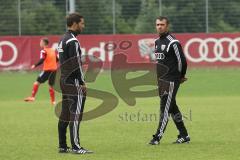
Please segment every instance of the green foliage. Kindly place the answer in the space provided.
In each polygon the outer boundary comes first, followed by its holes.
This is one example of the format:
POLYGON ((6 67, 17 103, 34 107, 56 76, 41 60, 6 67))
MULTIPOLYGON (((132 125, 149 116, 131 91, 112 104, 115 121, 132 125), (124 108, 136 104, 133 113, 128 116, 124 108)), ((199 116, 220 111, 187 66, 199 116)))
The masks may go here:
POLYGON ((163 11, 164 15, 169 17, 171 25, 171 30, 174 32, 204 32, 205 30, 205 10, 203 1, 193 1, 187 2, 183 0, 179 0, 181 1, 177 1, 177 5, 176 3, 172 3, 168 4, 165 3, 163 7, 163 11))
POLYGON ((63 34, 61 33, 65 30, 64 19, 64 14, 62 13, 55 7, 53 3, 49 2, 43 2, 45 3, 40 3, 36 6, 38 7, 23 10, 22 15, 22 34, 37 35, 41 35, 52 34, 50 35, 59 34, 63 34))
POLYGON ((240 11, 239 13, 240 8, 239 1, 235 0, 230 0, 232 1, 227 2, 227 5, 219 3, 220 4, 216 5, 217 1, 216 0, 212 0, 209 4, 209 12, 210 12, 209 16, 209 20, 210 24, 209 23, 210 31, 211 32, 235 32, 240 31, 240 21, 238 20, 239 16, 240 11))
POLYGON ((92 34, 90 33, 99 34, 108 34, 112 33, 112 6, 111 4, 112 2, 108 0, 92 0, 88 2, 80 0, 77 4, 77 6, 76 8, 79 13, 83 15, 85 20, 86 26, 83 33, 86 34, 92 34))
POLYGON ((17 0, 8 1, 4 0, 0 0, 0 10, 1 14, 0 15, 0 35, 7 35, 11 34, 16 35, 18 34, 18 15, 17 4, 17 0), (3 4, 5 5, 2 5, 3 4))
POLYGON ((139 15, 136 21, 135 32, 138 33, 155 33, 154 24, 155 24, 155 20, 157 16, 158 14, 159 16, 159 10, 157 5, 156 4, 155 0, 142 0, 141 10, 139 15))
MULTIPOLYGON (((161 7, 158 0, 115 0, 115 9, 113 12, 113 0, 93 0, 89 1, 85 0, 76 0, 76 11, 80 12, 85 17, 86 27, 83 34, 112 34, 114 26, 117 34, 136 33, 140 34, 145 33, 155 33, 154 24, 156 16, 160 16, 160 10, 164 16, 168 16, 171 22, 171 31, 179 33, 194 32, 206 32, 206 0, 162 0, 161 7), (115 25, 113 23, 113 15, 115 15, 115 25)), ((21 3, 21 26, 23 35, 45 35, 62 34, 66 28, 65 22, 66 8, 66 1, 50 0, 19 0, 21 3)), ((217 0, 208 0, 209 23, 208 24, 210 32, 240 32, 240 21, 238 20, 240 16, 240 1, 238 0, 221 1, 217 0)), ((0 8, 1 12, 0 17, 0 35, 18 35, 19 22, 18 15, 18 0, 13 0, 9 1, 5 0, 0 0, 0 8)))
POLYGON ((235 28, 229 24, 225 22, 222 20, 221 20, 217 22, 214 27, 210 27, 210 30, 208 31, 213 32, 236 32, 237 30, 237 28, 235 28))
POLYGON ((117 7, 115 8, 121 8, 117 10, 119 11, 118 12, 116 17, 116 21, 117 33, 137 33, 135 32, 135 28, 137 21, 136 23, 139 14, 141 10, 141 1, 139 0, 130 0, 132 1, 126 0, 116 0, 117 4, 117 7))

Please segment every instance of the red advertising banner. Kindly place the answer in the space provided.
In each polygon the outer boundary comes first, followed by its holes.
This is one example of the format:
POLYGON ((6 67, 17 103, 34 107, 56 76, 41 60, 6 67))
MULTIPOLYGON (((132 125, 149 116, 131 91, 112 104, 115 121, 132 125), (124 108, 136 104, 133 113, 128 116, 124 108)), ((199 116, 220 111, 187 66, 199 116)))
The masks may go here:
MULTIPOLYGON (((180 41, 183 47, 183 50, 187 59, 189 66, 199 67, 224 66, 240 66, 240 33, 218 33, 214 34, 196 33, 192 34, 175 34, 176 38, 180 41)), ((119 54, 123 54, 127 55, 127 62, 149 62, 155 60, 154 47, 154 42, 158 35, 154 34, 149 34, 137 35, 127 34, 125 35, 82 35, 78 36, 83 54, 95 56, 102 60, 104 64, 104 68, 110 68, 114 55, 119 54)), ((0 39, 0 70, 22 70, 29 69, 30 66, 38 61, 40 56, 40 50, 39 41, 44 36, 2 36, 0 39)), ((50 41, 50 45, 55 49, 61 36, 47 36, 50 41)))
POLYGON ((14 37, 0 37, 0 70, 19 70, 28 68, 30 66, 31 58, 31 42, 30 44, 31 38, 29 37, 20 37, 22 38, 14 37))

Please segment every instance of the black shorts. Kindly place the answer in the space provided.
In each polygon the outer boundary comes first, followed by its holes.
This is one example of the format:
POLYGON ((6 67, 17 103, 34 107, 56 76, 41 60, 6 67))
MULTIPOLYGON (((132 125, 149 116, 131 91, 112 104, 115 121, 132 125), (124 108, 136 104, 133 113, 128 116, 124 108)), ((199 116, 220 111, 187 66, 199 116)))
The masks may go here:
POLYGON ((46 82, 48 79, 48 84, 51 86, 53 86, 55 81, 56 73, 56 71, 42 71, 39 75, 37 79, 37 82, 42 83, 46 82))

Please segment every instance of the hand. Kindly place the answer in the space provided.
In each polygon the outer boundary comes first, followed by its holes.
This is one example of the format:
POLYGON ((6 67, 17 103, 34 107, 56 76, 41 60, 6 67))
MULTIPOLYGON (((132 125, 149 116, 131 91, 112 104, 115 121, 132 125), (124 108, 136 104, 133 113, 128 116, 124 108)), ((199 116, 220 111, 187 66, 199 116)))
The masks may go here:
POLYGON ((34 69, 35 67, 35 65, 33 65, 32 64, 31 69, 34 69))
POLYGON ((83 92, 83 93, 85 97, 87 92, 87 88, 86 84, 82 84, 84 85, 81 85, 81 88, 83 92))
POLYGON ((182 77, 180 80, 180 84, 181 84, 188 80, 188 78, 182 77))

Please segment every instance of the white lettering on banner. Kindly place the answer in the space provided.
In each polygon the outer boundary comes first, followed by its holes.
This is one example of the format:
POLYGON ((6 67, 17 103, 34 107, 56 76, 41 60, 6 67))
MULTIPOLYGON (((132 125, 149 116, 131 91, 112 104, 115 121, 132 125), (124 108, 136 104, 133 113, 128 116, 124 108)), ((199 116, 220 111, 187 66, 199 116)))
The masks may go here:
POLYGON ((100 47, 94 47, 88 50, 87 55, 91 55, 89 56, 94 57, 92 56, 97 57, 97 56, 93 54, 98 53, 100 54, 98 58, 103 61, 105 62, 106 60, 106 53, 108 53, 108 61, 112 61, 113 55, 113 51, 110 51, 106 52, 105 48, 105 44, 104 42, 100 42, 100 47))
POLYGON ((18 56, 18 51, 16 47, 12 42, 6 41, 1 41, 0 44, 0 66, 8 66, 13 64, 16 60, 18 56), (12 49, 13 53, 12 57, 8 60, 6 61, 2 60, 3 54, 2 46, 5 46, 3 45, 10 47, 12 49))
MULTIPOLYGON (((90 48, 87 52, 86 48, 81 48, 82 54, 83 55, 88 55, 90 60, 92 61, 96 61, 98 59, 94 59, 94 57, 98 58, 102 61, 105 62, 106 60, 111 61, 113 60, 114 50, 108 49, 109 50, 105 50, 106 46, 106 43, 104 42, 99 42, 100 47, 94 47, 90 48), (106 58, 107 56, 108 58, 108 59, 106 58), (100 55, 95 55, 98 54, 100 55)), ((58 43, 53 43, 52 48, 53 48, 57 49, 58 47, 58 43)), ((113 44, 111 43, 107 43, 107 48, 111 48, 113 44)))
POLYGON ((235 61, 240 62, 240 57, 238 57, 239 51, 239 45, 236 43, 240 42, 240 37, 234 39, 228 38, 219 38, 221 39, 213 38, 209 38, 203 39, 197 38, 193 38, 187 41, 185 45, 184 52, 187 59, 192 62, 204 62, 202 61, 209 62, 214 62, 218 61, 223 62, 228 62, 235 61), (195 43, 199 43, 198 52, 199 57, 192 57, 193 53, 190 53, 189 47, 195 43), (213 47, 213 53, 214 57, 209 57, 209 43, 214 44, 213 47), (223 57, 224 53, 224 48, 223 43, 228 43, 227 53, 228 57, 223 57))

